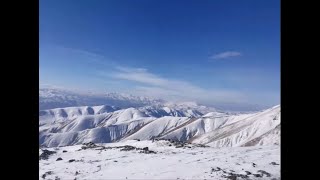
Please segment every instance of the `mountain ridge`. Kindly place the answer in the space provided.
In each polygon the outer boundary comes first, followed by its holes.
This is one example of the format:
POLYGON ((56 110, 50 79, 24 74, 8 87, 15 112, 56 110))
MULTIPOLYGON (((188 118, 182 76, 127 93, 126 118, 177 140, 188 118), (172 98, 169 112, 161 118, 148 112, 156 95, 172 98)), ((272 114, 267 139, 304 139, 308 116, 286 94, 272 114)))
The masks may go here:
POLYGON ((86 142, 107 143, 125 140, 141 139, 142 140, 149 140, 153 138, 166 139, 170 139, 178 141, 191 142, 201 144, 208 144, 217 147, 230 147, 248 145, 252 144, 257 145, 279 144, 280 134, 280 130, 272 130, 280 126, 280 106, 276 106, 263 111, 249 114, 232 114, 220 112, 212 112, 204 114, 196 110, 188 108, 160 106, 147 106, 136 108, 130 108, 122 109, 112 106, 103 105, 105 106, 85 106, 79 107, 59 108, 39 111, 39 145, 50 147, 74 145, 86 142), (255 138, 258 143, 253 144, 255 138))

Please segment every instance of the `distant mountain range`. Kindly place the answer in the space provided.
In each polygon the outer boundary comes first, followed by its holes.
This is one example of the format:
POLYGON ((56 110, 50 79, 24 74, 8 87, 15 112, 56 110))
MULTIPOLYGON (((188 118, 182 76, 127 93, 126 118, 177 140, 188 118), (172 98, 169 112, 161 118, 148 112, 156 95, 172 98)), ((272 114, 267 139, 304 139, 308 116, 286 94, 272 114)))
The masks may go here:
POLYGON ((115 93, 94 94, 92 93, 80 93, 68 90, 59 89, 55 88, 40 88, 39 91, 39 110, 44 110, 49 109, 71 107, 86 106, 90 106, 107 105, 117 107, 122 109, 131 107, 136 108, 147 106, 162 107, 164 106, 169 107, 173 107, 179 109, 193 109, 198 111, 202 113, 207 113, 212 111, 216 111, 216 109, 211 107, 200 105, 195 102, 169 102, 161 99, 157 99, 146 97, 137 96, 125 94, 115 93))
POLYGON ((155 99, 130 95, 115 93, 94 94, 90 93, 79 93, 67 90, 60 89, 54 88, 40 88, 39 91, 39 109, 42 110, 48 109, 68 107, 81 106, 87 106, 106 105, 104 104, 120 107, 120 108, 139 107, 149 105, 154 105, 164 103, 165 101, 159 99, 155 99))
POLYGON ((149 140, 155 138, 166 139, 203 144, 208 144, 214 147, 226 147, 280 144, 280 105, 262 111, 247 113, 234 113, 219 111, 214 108, 201 105, 194 102, 183 102, 179 103, 168 102, 163 100, 116 93, 94 94, 86 93, 76 93, 71 91, 51 88, 43 88, 39 90, 39 145, 46 147, 51 147, 75 145, 86 142, 103 143, 115 142, 134 139, 149 140))
POLYGON ((259 112, 247 114, 232 114, 215 111, 205 114, 197 110, 186 106, 170 104, 172 106, 165 106, 161 105, 153 106, 145 106, 137 108, 127 108, 121 109, 117 107, 105 105, 99 106, 90 106, 59 108, 39 111, 39 145, 46 147, 50 147, 74 145, 87 142, 102 143, 119 142, 117 141, 136 139, 147 140, 155 138, 190 142, 202 144, 209 144, 215 147, 226 147, 280 144, 280 106, 276 106, 272 108, 259 112))

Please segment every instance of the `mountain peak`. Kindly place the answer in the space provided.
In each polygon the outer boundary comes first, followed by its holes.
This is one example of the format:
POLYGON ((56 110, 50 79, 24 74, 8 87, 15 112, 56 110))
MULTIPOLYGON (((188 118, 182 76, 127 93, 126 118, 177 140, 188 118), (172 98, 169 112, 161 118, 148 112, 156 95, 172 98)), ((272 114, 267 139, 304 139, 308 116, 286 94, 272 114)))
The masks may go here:
POLYGON ((105 105, 109 105, 116 106, 122 108, 136 107, 140 107, 148 105, 161 104, 165 102, 164 100, 160 99, 152 99, 154 98, 136 96, 129 94, 110 92, 101 93, 77 92, 71 90, 58 88, 39 88, 39 110, 58 108, 78 106, 90 106, 105 105))

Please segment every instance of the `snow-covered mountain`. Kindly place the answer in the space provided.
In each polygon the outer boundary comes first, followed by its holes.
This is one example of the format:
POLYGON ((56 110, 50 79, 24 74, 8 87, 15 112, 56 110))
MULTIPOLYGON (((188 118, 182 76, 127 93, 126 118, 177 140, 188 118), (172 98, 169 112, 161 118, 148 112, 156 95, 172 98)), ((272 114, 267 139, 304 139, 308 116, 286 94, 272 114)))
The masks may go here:
POLYGON ((227 121, 215 131, 212 131, 201 136, 196 136, 190 141, 194 143, 207 144, 216 147, 229 147, 242 146, 261 145, 280 144, 280 107, 279 105, 264 111, 247 115, 241 115, 235 116, 236 118, 227 121))
POLYGON ((185 110, 189 109, 194 110, 198 110, 196 111, 203 113, 201 114, 206 114, 210 112, 215 112, 220 111, 216 109, 216 108, 204 106, 205 105, 199 105, 198 103, 194 102, 167 102, 163 103, 163 106, 169 107, 177 109, 185 110))
MULTIPOLYGON (((247 114, 231 115, 219 112, 212 112, 202 116, 202 117, 189 118, 182 125, 156 120, 142 128, 136 133, 135 133, 126 139, 141 139, 146 140, 146 137, 154 136, 163 139, 171 139, 181 141, 186 141, 201 144, 208 144, 214 147, 233 147, 240 146, 261 145, 280 144, 280 106, 276 106, 261 112, 247 114), (172 129, 161 131, 164 127, 172 129)), ((175 121, 174 119, 170 121, 175 121)))
POLYGON ((216 147, 242 146, 279 144, 280 134, 280 105, 260 112, 247 114, 232 114, 216 111, 205 114, 184 105, 180 106, 172 106, 157 105, 134 108, 120 109, 116 107, 104 105, 105 106, 92 106, 61 108, 39 111, 39 144, 43 146, 50 147, 73 145, 80 144, 85 142, 106 143, 119 141, 136 139, 147 140, 154 138, 165 139, 170 139, 210 145, 216 147))
POLYGON ((114 93, 95 94, 91 93, 80 93, 62 89, 54 88, 39 88, 39 109, 42 110, 48 109, 59 108, 79 106, 93 106, 106 104, 112 106, 116 106, 122 108, 136 107, 140 107, 148 105, 155 105, 164 103, 166 101, 159 99, 152 99, 152 98, 136 96, 124 94, 114 93))
POLYGON ((143 107, 150 108, 146 106, 154 108, 166 107, 170 109, 175 109, 183 111, 193 111, 197 111, 203 114, 210 112, 217 111, 215 108, 200 105, 194 102, 169 102, 161 99, 157 99, 146 97, 137 96, 125 94, 115 93, 94 94, 92 93, 81 93, 68 90, 61 89, 55 88, 39 88, 39 110, 45 110, 57 108, 75 107, 82 106, 91 106, 106 105, 115 107, 123 109, 132 107, 135 108, 143 107))
MULTIPOLYGON (((180 104, 170 103, 131 108, 121 108, 107 105, 58 108, 39 111, 39 177, 43 179, 118 179, 181 179, 280 179, 280 132, 281 128, 280 115, 280 105, 260 112, 241 114, 233 114, 217 111, 202 113, 197 110, 199 106, 192 103, 186 103, 180 104), (194 171, 188 171, 191 167, 194 171)), ((205 108, 200 108, 205 112, 205 108)))

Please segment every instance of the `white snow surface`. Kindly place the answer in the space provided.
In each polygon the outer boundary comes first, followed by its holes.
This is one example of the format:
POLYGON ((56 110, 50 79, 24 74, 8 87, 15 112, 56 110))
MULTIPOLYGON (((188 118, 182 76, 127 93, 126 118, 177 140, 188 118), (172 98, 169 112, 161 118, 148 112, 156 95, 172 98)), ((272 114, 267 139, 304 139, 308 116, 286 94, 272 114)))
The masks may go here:
POLYGON ((187 106, 174 104, 145 106, 136 108, 129 108, 121 109, 117 107, 105 105, 101 106, 88 106, 60 108, 39 111, 39 155, 44 149, 55 151, 47 160, 39 159, 39 179, 53 179, 88 179, 92 180, 117 179, 212 179, 216 180, 229 179, 274 180, 280 180, 280 138, 281 126, 280 105, 259 112, 243 114, 233 114, 215 111, 204 113, 190 107, 195 104, 187 103, 187 106), (136 148, 146 148, 156 153, 146 154, 140 149, 123 151, 118 146, 132 146, 136 148), (101 147, 82 149, 82 143, 94 142, 101 147), (177 146, 172 140, 186 143, 181 147, 177 146), (107 148, 99 150, 102 146, 107 148), (76 161, 69 162, 72 158, 76 161), (58 157, 63 160, 57 161, 58 157))
POLYGON ((85 142, 104 143, 115 142, 134 139, 149 140, 153 138, 178 140, 202 144, 209 144, 214 147, 229 147, 269 145, 280 145, 280 106, 276 106, 266 110, 249 114, 238 114, 234 115, 221 112, 213 112, 203 115, 199 112, 191 109, 156 106, 148 106, 137 108, 118 109, 112 106, 85 106, 83 107, 62 108, 40 111, 39 115, 39 145, 46 147, 52 147, 74 145, 80 144, 85 142))
MULTIPOLYGON (((202 147, 198 147, 193 144, 189 144, 183 148, 177 148, 173 146, 169 146, 169 142, 164 140, 156 141, 141 141, 129 140, 115 143, 99 144, 106 147, 112 147, 128 145, 140 148, 147 147, 151 150, 156 152, 156 154, 149 154, 141 153, 137 150, 125 151, 120 151, 120 148, 99 150, 99 148, 81 150, 81 145, 53 148, 47 148, 57 152, 50 156, 48 160, 39 160, 39 180, 46 174, 46 179, 75 179, 79 180, 84 179, 96 180, 109 179, 215 179, 213 180, 228 179, 230 173, 244 176, 247 175, 247 178, 236 177, 237 180, 244 179, 275 180, 280 179, 280 146, 275 145, 269 146, 260 146, 224 148, 202 147), (56 161, 58 157, 63 159, 59 161, 56 161), (69 162, 72 158, 76 161, 69 162)), ((39 149, 39 154, 43 151, 39 149)))
POLYGON ((261 112, 255 113, 248 115, 241 115, 235 116, 224 124, 218 129, 209 133, 199 136, 193 138, 192 142, 196 143, 205 144, 209 144, 215 147, 225 147, 248 146, 252 145, 273 144, 279 144, 280 140, 280 106, 276 106, 261 112))
MULTIPOLYGON (((130 108, 117 110, 118 108, 111 106, 103 105, 105 106, 89 106, 77 107, 59 108, 47 110, 41 110, 39 113, 39 144, 43 146, 50 147, 73 145, 91 141, 98 143, 105 143, 117 141, 122 139, 137 131, 145 125, 153 121, 158 120, 164 122, 167 120, 173 122, 165 129, 169 130, 179 124, 178 122, 182 119, 178 117, 186 117, 181 120, 185 120, 189 117, 200 117, 201 113, 191 110, 178 109, 162 107, 163 106, 157 107, 150 106, 138 108, 130 108)), ((165 128, 160 126, 159 126, 156 128, 165 128)), ((149 136, 145 136, 146 139, 149 136)))

